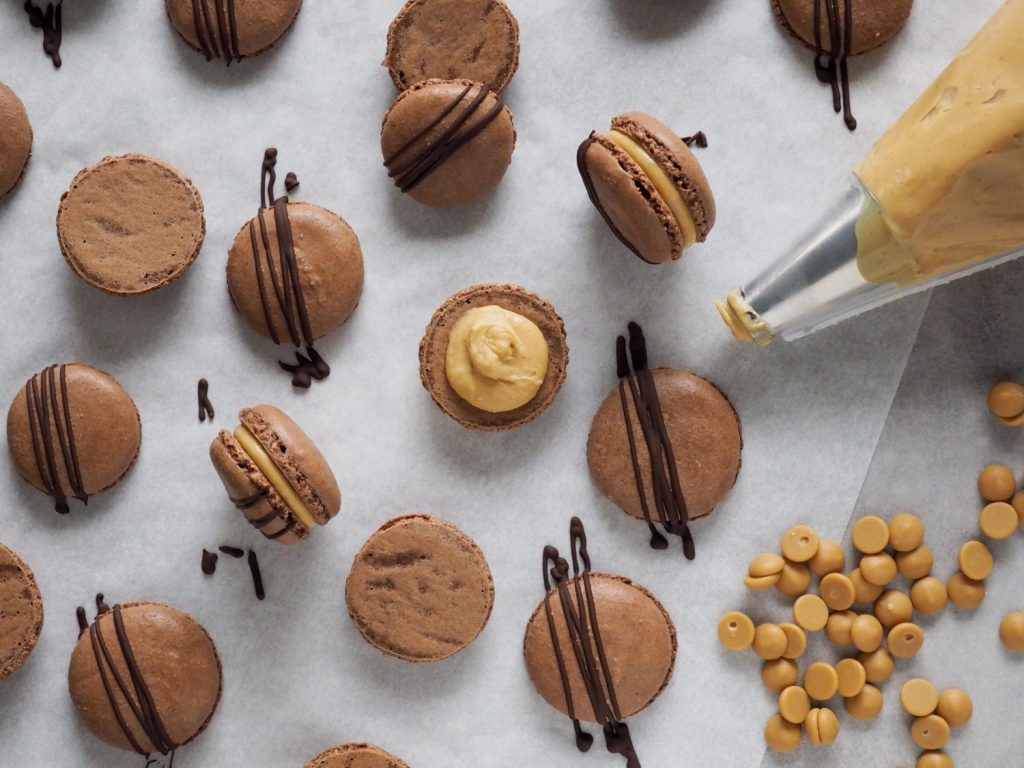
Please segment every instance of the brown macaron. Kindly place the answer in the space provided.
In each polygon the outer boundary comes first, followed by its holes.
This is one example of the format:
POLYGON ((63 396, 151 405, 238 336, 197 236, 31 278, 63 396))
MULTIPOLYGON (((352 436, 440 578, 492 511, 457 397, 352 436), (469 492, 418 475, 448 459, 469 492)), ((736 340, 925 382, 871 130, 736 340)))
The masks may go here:
POLYGON ((409 0, 388 27, 387 50, 383 63, 396 86, 403 90, 425 79, 451 79, 464 78, 486 84, 496 91, 503 90, 517 70, 519 55, 519 26, 510 9, 500 0, 409 0))
POLYGON ((307 764, 304 768, 408 768, 407 764, 396 757, 373 745, 358 743, 340 745, 327 750, 320 754, 307 764))
MULTIPOLYGON (((617 366, 620 382, 600 405, 592 421, 587 444, 587 459, 593 481, 606 498, 634 517, 662 524, 667 532, 682 535, 685 549, 688 537, 687 522, 709 515, 735 484, 741 466, 742 434, 739 416, 723 392, 711 382, 688 371, 665 368, 648 368, 645 339, 639 325, 629 324, 629 341, 620 336, 617 347, 617 366)), ((652 525, 652 546, 661 550, 667 544, 652 525)), ((692 557, 692 538, 686 555, 692 557)))
POLYGON ((315 444, 289 416, 274 406, 264 404, 239 411, 240 425, 232 432, 221 430, 210 446, 210 457, 231 501, 244 515, 247 521, 269 539, 285 544, 292 544, 307 538, 312 528, 327 524, 340 510, 341 494, 333 471, 315 444))
POLYGON ((0 198, 4 197, 17 186, 23 175, 31 154, 33 134, 25 106, 15 92, 4 83, 0 81, 0 125, 4 126, 0 134, 0 198))
POLYGON ((274 46, 291 28, 300 9, 302 0, 166 0, 166 10, 169 18, 179 35, 190 48, 203 54, 208 61, 212 59, 224 60, 228 63, 259 55, 274 46))
POLYGON ((0 544, 0 681, 9 676, 23 665, 36 645, 43 623, 44 618, 42 598, 32 570, 11 550, 0 544))
MULTIPOLYGON (((851 16, 851 44, 846 55, 860 55, 884 44, 897 34, 904 26, 911 11, 913 0, 835 0, 837 29, 840 40, 845 36, 847 7, 851 16)), ((817 46, 814 29, 816 13, 818 13, 821 50, 827 54, 832 53, 829 13, 825 0, 771 0, 774 12, 781 25, 809 49, 816 50, 817 46)))
POLYGON ((136 153, 115 157, 108 157, 78 173, 62 197, 57 215, 57 230, 60 247, 66 261, 76 274, 91 285, 110 294, 125 296, 145 293, 164 287, 183 275, 199 254, 205 235, 205 219, 202 199, 190 180, 165 163, 136 153))
POLYGON ((109 489, 123 477, 137 458, 141 441, 141 422, 134 402, 113 377, 88 365, 70 363, 50 366, 29 379, 13 399, 7 415, 7 439, 12 458, 22 478, 37 489, 55 497, 57 512, 68 513, 67 499, 74 498, 86 503, 89 497, 109 489))
POLYGON ((421 382, 441 410, 460 424, 468 428, 489 431, 510 430, 533 420, 550 406, 564 383, 569 356, 564 322, 551 305, 533 293, 514 285, 482 284, 467 288, 451 296, 433 315, 420 342, 419 353, 421 382), (494 413, 477 408, 459 396, 450 383, 446 371, 446 358, 453 327, 468 310, 487 306, 499 306, 527 319, 536 325, 547 343, 548 363, 542 384, 534 397, 527 403, 513 410, 494 413))
POLYGON ((484 84, 465 79, 447 80, 429 79, 417 83, 399 95, 385 115, 381 132, 381 145, 385 167, 398 188, 420 203, 436 207, 458 207, 477 201, 498 185, 510 164, 516 140, 516 134, 511 111, 502 103, 499 95, 484 84))
POLYGON ((698 242, 704 242, 716 221, 716 206, 710 185, 698 161, 684 139, 654 117, 638 112, 628 112, 612 119, 610 130, 604 133, 593 132, 578 148, 577 165, 591 201, 618 239, 640 258, 649 263, 661 263, 679 259, 684 249, 698 242))
POLYGON ((481 632, 489 619, 494 599, 494 587, 489 567, 481 550, 467 535, 446 521, 426 515, 407 515, 390 520, 370 537, 356 556, 346 582, 346 599, 349 615, 365 639, 384 654, 412 662, 431 662, 445 659, 465 649, 481 632))
POLYGON ((206 729, 219 703, 222 687, 221 663, 214 644, 206 630, 189 615, 160 603, 141 601, 106 607, 100 594, 97 598, 98 612, 95 622, 87 627, 84 609, 78 609, 82 632, 71 656, 68 676, 69 692, 81 720, 97 738, 114 747, 147 755, 158 752, 165 754, 192 741, 206 729))

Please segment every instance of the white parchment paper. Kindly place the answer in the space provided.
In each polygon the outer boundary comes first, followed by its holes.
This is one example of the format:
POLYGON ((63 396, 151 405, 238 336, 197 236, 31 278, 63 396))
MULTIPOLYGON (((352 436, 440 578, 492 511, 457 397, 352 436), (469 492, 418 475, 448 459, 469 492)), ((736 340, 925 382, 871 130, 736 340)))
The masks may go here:
MULTIPOLYGON (((710 304, 757 273, 902 110, 997 7, 997 0, 920 1, 905 32, 881 50, 851 63, 858 132, 848 134, 813 75, 810 54, 778 30, 766 0, 514 0, 523 46, 520 71, 506 93, 520 135, 513 163, 499 191, 474 207, 450 212, 425 209, 396 192, 380 165, 378 121, 396 93, 380 62, 397 0, 307 1, 292 32, 270 53, 237 66, 208 63, 178 40, 159 0, 67 0, 63 70, 54 72, 16 1, 0 4, 0 76, 25 100, 35 131, 34 155, 20 190, 0 204, 0 257, 6 290, 0 305, 0 396, 5 404, 29 375, 52 362, 81 360, 113 373, 135 399, 143 419, 143 445, 138 464, 118 487, 62 518, 0 458, 0 538, 33 565, 43 593, 47 619, 39 646, 23 669, 0 685, 0 767, 139 766, 143 761, 100 744, 79 724, 66 691, 66 669, 77 631, 73 610, 102 590, 112 602, 152 598, 188 611, 211 631, 224 663, 224 697, 208 732, 177 755, 176 767, 299 767, 324 748, 347 740, 376 742, 416 767, 620 766, 598 743, 588 756, 575 752, 570 724, 534 693, 520 655, 524 623, 542 596, 539 562, 543 544, 565 545, 569 516, 585 519, 597 567, 637 579, 664 601, 680 633, 675 679, 656 703, 629 723, 645 768, 780 765, 912 765, 913 753, 891 682, 881 726, 855 726, 846 718, 835 750, 765 759, 761 729, 775 705, 759 683, 757 659, 721 651, 713 632, 721 612, 739 607, 782 621, 785 604, 751 600, 740 583, 745 563, 795 522, 810 522, 828 537, 842 537, 853 512, 913 509, 924 515, 942 576, 975 517, 974 474, 988 459, 1020 457, 1017 435, 995 429, 983 412, 985 390, 998 373, 1018 373, 1019 267, 1009 266, 938 295, 915 297, 797 343, 762 351, 733 343, 710 304), (739 485, 711 519, 694 525, 699 559, 649 550, 645 529, 598 497, 585 466, 585 443, 591 416, 615 382, 614 338, 631 318, 645 325, 653 363, 692 369, 722 385, 742 415, 746 443, 739 485), (294 198, 322 204, 346 216, 363 242, 368 280, 352 321, 321 344, 334 374, 303 395, 276 368, 277 350, 250 332, 232 310, 223 281, 226 251, 239 227, 255 212, 261 150, 272 144, 303 183, 294 198), (571 355, 567 384, 542 419, 511 434, 466 432, 436 409, 418 382, 417 342, 433 310, 458 289, 485 280, 519 282, 550 300, 566 319, 571 355), (489 558, 498 594, 490 625, 467 651, 440 665, 412 665, 383 657, 363 641, 344 611, 343 584, 353 556, 369 534, 390 517, 413 510, 444 516, 474 537, 489 558), (59 198, 79 168, 127 151, 163 158, 193 179, 206 202, 207 236, 200 258, 182 280, 157 294, 129 300, 106 297, 74 276, 61 259, 53 226, 59 198), (711 238, 676 264, 650 268, 626 253, 593 211, 575 171, 575 148, 588 132, 628 108, 652 112, 685 134, 704 129, 712 145, 699 153, 719 201, 719 220, 711 238), (299 548, 264 542, 228 504, 205 453, 217 426, 231 427, 240 406, 277 403, 304 424, 335 468, 343 493, 342 515, 299 548), (257 603, 244 564, 223 557, 215 578, 200 574, 200 550, 224 543, 255 547, 261 558, 269 597, 257 603), (196 422, 195 382, 208 377, 216 425, 196 422), (909 378, 896 392, 909 355, 909 378)), ((997 618, 1015 605, 1013 543, 1001 548, 988 602, 969 622, 951 614, 927 625, 928 642, 915 670, 973 693, 978 715, 951 747, 958 767, 1009 766, 1024 743, 1013 716, 1021 671, 996 645, 997 618)))

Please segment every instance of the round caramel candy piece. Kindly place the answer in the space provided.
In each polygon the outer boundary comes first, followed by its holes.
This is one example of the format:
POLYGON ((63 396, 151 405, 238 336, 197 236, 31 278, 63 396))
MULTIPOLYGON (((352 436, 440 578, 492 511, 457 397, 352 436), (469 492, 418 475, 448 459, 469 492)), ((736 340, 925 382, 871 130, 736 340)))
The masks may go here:
POLYGON ((754 591, 761 591, 769 589, 777 584, 780 575, 776 574, 760 577, 753 577, 748 574, 743 580, 745 586, 754 591))
POLYGON ((1018 519, 1019 525, 1024 525, 1024 490, 1016 492, 1010 501, 1011 506, 1014 508, 1018 515, 1018 519))
POLYGON ((899 590, 888 590, 879 597, 874 606, 874 613, 884 627, 889 628, 903 622, 910 621, 913 616, 914 606, 910 597, 899 590))
POLYGON ((867 681, 867 673, 863 664, 855 658, 844 658, 835 666, 838 678, 838 693, 845 698, 850 698, 860 693, 867 681))
POLYGON ((817 552, 809 562, 810 569, 815 575, 822 577, 830 573, 842 572, 845 567, 845 555, 840 544, 832 540, 820 540, 817 552))
POLYGON ((819 537, 813 529, 805 525, 798 525, 786 531, 782 538, 781 547, 784 556, 789 560, 796 563, 803 563, 812 559, 819 549, 819 537))
POLYGON ((895 557, 898 573, 905 578, 913 580, 923 578, 929 574, 933 565, 933 555, 931 549, 923 544, 910 552, 898 552, 895 557))
POLYGON ((984 599, 986 593, 984 582, 971 579, 967 577, 962 573, 957 573, 951 578, 947 588, 949 599, 959 610, 971 610, 977 608, 984 599))
POLYGON ((848 610, 831 614, 826 624, 826 636, 832 644, 840 648, 852 645, 852 636, 851 632, 853 622, 858 615, 852 611, 848 610))
POLYGON ((819 594, 827 606, 832 610, 843 611, 849 608, 854 603, 856 593, 854 585, 850 578, 840 573, 830 573, 822 578, 819 585, 819 594))
POLYGON ((718 625, 718 637, 723 646, 733 651, 740 651, 749 648, 753 642, 755 634, 755 627, 753 622, 745 613, 733 611, 726 614, 722 617, 718 625))
POLYGON ((752 644, 755 653, 763 659, 770 660, 780 658, 788 645, 786 634, 778 625, 766 623, 757 626, 752 644))
POLYGON ((857 696, 844 699, 844 705, 847 712, 853 719, 860 721, 868 721, 876 718, 883 708, 884 701, 881 691, 872 684, 866 684, 857 696))
POLYGON ((938 697, 936 713, 946 721, 952 729, 964 726, 971 718, 973 711, 973 705, 970 696, 961 689, 951 688, 943 691, 938 697))
POLYGON ((993 558, 991 552, 984 544, 976 540, 970 540, 960 548, 958 555, 958 561, 960 568, 964 575, 975 580, 983 580, 989 576, 993 567, 993 558))
POLYGON ((884 635, 884 630, 878 619, 870 614, 863 614, 854 619, 851 629, 852 644, 861 652, 871 652, 878 649, 882 643, 884 635))
POLYGON ((894 670, 895 664, 892 654, 883 647, 873 652, 858 654, 857 659, 864 667, 868 683, 880 686, 890 678, 894 670))
POLYGON ((951 758, 947 753, 940 751, 925 751, 919 757, 916 763, 916 768, 953 768, 954 764, 951 758))
POLYGON ((984 468, 979 475, 977 483, 979 492, 983 499, 990 502, 1007 501, 1013 496, 1017 488, 1017 483, 1012 471, 1008 466, 1001 464, 990 464, 984 468))
POLYGON ((825 662, 815 662, 809 666, 805 672, 803 688, 812 699, 819 701, 825 701, 833 697, 838 689, 839 679, 835 668, 825 662))
POLYGON ((780 714, 775 714, 768 721, 764 730, 765 741, 769 748, 776 752, 787 753, 794 751, 799 747, 801 736, 801 726, 786 721, 780 714))
POLYGON ((811 581, 810 569, 806 565, 799 563, 794 563, 787 561, 779 575, 779 578, 775 586, 778 591, 786 596, 797 597, 806 593, 811 581))
POLYGON ((1015 508, 1004 501, 996 501, 985 506, 980 513, 979 524, 982 531, 989 538, 999 540, 1007 538, 1015 532, 1019 524, 1019 519, 1015 508))
POLYGON ((915 582, 911 589, 910 596, 914 609, 927 616, 937 615, 943 611, 948 600, 948 596, 945 584, 935 576, 928 576, 915 582))
POLYGON ((902 513, 893 517, 888 523, 889 531, 889 544, 896 552, 909 552, 921 545, 925 531, 923 523, 918 516, 908 513, 902 513))
POLYGON ((829 617, 828 607, 820 597, 816 595, 805 594, 797 599, 793 607, 793 614, 796 624, 807 631, 816 632, 824 628, 829 617))
POLYGON ((774 553, 762 553, 753 559, 748 566, 748 575, 756 578, 775 575, 781 572, 785 563, 784 559, 780 556, 774 553))
POLYGON ((779 711, 782 717, 790 723, 799 724, 803 723, 811 707, 809 696, 802 687, 793 685, 788 687, 781 692, 778 699, 779 711))
POLYGON ((942 717, 933 714, 915 719, 911 727, 911 735, 914 742, 918 747, 928 750, 936 750, 942 748, 948 741, 950 734, 950 727, 942 717))
POLYGON ((993 414, 1002 419, 1012 419, 1024 413, 1024 387, 1014 381, 1006 381, 996 384, 990 391, 988 397, 988 407, 993 414))
POLYGON ((882 552, 889 543, 889 526, 882 518, 875 516, 865 516, 857 521, 853 527, 852 538, 854 546, 862 553, 870 555, 882 552))
POLYGON ((906 681, 901 687, 899 696, 901 705, 907 713, 916 717, 923 717, 933 714, 938 706, 939 696, 934 686, 928 681, 922 678, 913 678, 906 681))
POLYGON ((762 665, 761 678, 766 688, 772 692, 779 693, 787 687, 796 684, 799 676, 799 670, 797 665, 794 661, 783 658, 767 661, 762 665))
POLYGON ((897 565, 892 556, 885 552, 877 554, 866 555, 860 560, 859 568, 861 575, 865 581, 876 586, 883 587, 889 584, 897 576, 897 565))
POLYGON ((815 746, 828 746, 834 743, 838 735, 840 728, 839 720, 830 708, 815 708, 810 710, 804 722, 804 727, 811 744, 815 746))
POLYGON ((855 592, 855 602, 858 604, 873 604, 884 590, 884 586, 875 585, 866 580, 863 576, 860 568, 855 568, 849 575, 850 580, 854 584, 855 592))
POLYGON ((799 627, 791 623, 783 623, 779 625, 784 632, 787 638, 787 645, 782 657, 788 659, 796 659, 803 655, 807 647, 807 637, 803 630, 799 627))
POLYGON ((890 631, 888 637, 888 649, 893 656, 903 659, 911 658, 919 652, 924 643, 924 634, 920 627, 913 623, 905 622, 894 626, 890 631))
POLYGON ((1016 652, 1024 652, 1024 612, 1011 612, 1006 615, 1000 624, 999 631, 1000 640, 1007 649, 1016 652))

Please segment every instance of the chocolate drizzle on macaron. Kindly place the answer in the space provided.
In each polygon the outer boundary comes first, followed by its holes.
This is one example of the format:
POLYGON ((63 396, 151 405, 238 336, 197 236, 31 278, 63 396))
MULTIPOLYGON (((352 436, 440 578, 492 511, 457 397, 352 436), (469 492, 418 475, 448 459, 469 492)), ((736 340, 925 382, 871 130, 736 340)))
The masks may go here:
POLYGON ((53 63, 54 68, 60 68, 62 64, 60 53, 60 48, 62 40, 62 0, 58 0, 56 4, 48 2, 45 9, 36 5, 30 0, 25 0, 23 7, 29 18, 32 27, 41 29, 43 33, 43 50, 53 63))
POLYGON ((201 50, 207 61, 217 58, 225 59, 227 66, 233 60, 239 63, 242 59, 238 37, 238 27, 235 8, 235 0, 212 0, 214 8, 210 8, 210 0, 191 0, 196 37, 201 50))
POLYGON ((857 122, 852 113, 850 101, 850 87, 847 58, 850 54, 853 29, 853 19, 852 8, 854 0, 814 0, 814 20, 815 72, 819 81, 830 85, 833 98, 833 108, 836 113, 843 112, 845 125, 852 131, 856 129, 857 122), (827 18, 829 41, 827 62, 823 64, 824 51, 821 25, 823 12, 827 18), (843 6, 843 20, 840 24, 839 4, 843 6))
POLYGON ((68 494, 86 504, 89 500, 83 483, 71 416, 71 407, 68 393, 66 365, 50 366, 29 379, 25 386, 28 423, 30 428, 32 447, 37 470, 46 492, 56 499, 55 509, 59 514, 69 513, 68 494), (66 492, 61 480, 61 469, 67 477, 70 487, 66 492), (56 446, 53 438, 54 431, 57 436, 56 446))

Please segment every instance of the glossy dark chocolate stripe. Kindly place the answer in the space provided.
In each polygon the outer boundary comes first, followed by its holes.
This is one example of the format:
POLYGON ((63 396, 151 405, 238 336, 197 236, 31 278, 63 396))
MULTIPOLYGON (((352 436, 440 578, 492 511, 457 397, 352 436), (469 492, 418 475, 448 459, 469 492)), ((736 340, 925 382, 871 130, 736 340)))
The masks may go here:
POLYGON ((249 549, 247 558, 254 586, 254 590, 258 600, 262 601, 265 597, 265 591, 261 571, 259 565, 257 556, 254 550, 249 549))
POLYGON ((237 509, 246 509, 256 505, 260 501, 269 495, 269 488, 259 488, 256 492, 244 497, 228 497, 237 509))
POLYGON ((200 422, 204 422, 208 416, 212 421, 215 415, 214 409, 208 395, 209 387, 208 381, 204 378, 199 378, 197 386, 198 416, 200 422))
POLYGON ((213 0, 214 10, 209 9, 208 0, 192 0, 193 20, 198 44, 206 59, 223 58, 229 66, 232 60, 241 61, 241 57, 238 38, 235 0, 213 0))
POLYGON ((835 112, 843 111, 845 123, 850 131, 857 129, 857 121, 853 115, 850 100, 850 86, 848 68, 848 59, 852 46, 852 33, 853 21, 852 8, 853 0, 815 0, 814 15, 815 72, 819 81, 830 85, 833 99, 833 107, 835 112), (822 63, 824 52, 821 29, 823 9, 827 20, 829 36, 829 55, 827 63, 822 63), (842 23, 840 21, 839 1, 844 4, 842 23))
POLYGON ((62 484, 58 462, 59 457, 70 486, 70 494, 85 504, 88 499, 82 479, 79 459, 74 436, 66 377, 66 365, 50 366, 28 380, 25 387, 28 418, 34 457, 41 481, 46 491, 55 498, 55 509, 62 514, 68 514, 67 494, 62 484), (57 445, 53 439, 53 431, 57 432, 57 445), (57 380, 59 374, 59 396, 57 380))
POLYGON ((551 607, 552 581, 559 595, 563 618, 578 670, 596 719, 603 726, 607 751, 627 757, 627 768, 641 768, 619 706, 602 637, 590 579, 591 565, 584 526, 578 517, 573 517, 570 526, 571 551, 575 600, 569 590, 568 564, 555 547, 549 546, 544 549, 542 565, 545 590, 545 611, 552 645, 562 684, 568 713, 573 723, 578 750, 585 752, 592 746, 593 737, 583 730, 576 715, 568 676, 566 655, 559 641, 554 613, 551 607))
POLYGON ((58 0, 56 4, 48 2, 45 11, 29 0, 25 0, 23 7, 28 15, 31 26, 43 30, 43 50, 50 58, 54 68, 60 68, 62 64, 60 53, 60 48, 62 41, 62 0, 58 0))

